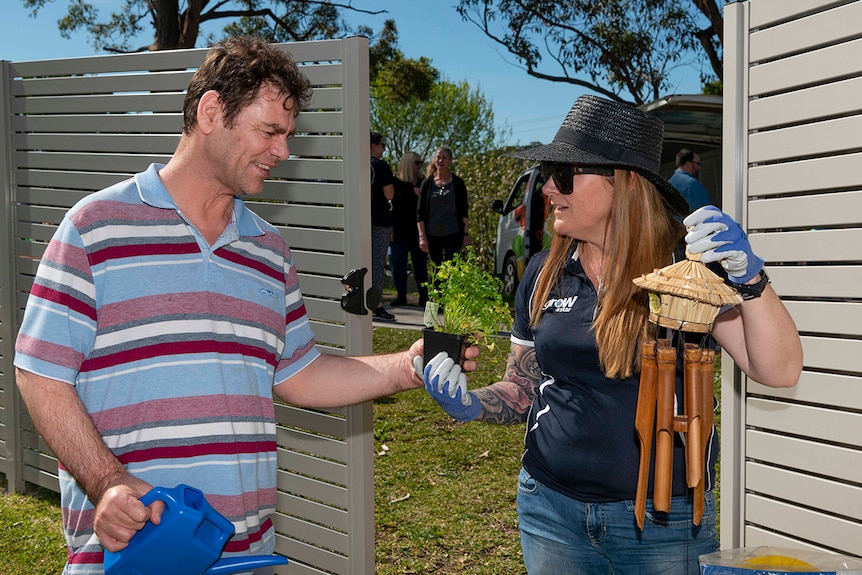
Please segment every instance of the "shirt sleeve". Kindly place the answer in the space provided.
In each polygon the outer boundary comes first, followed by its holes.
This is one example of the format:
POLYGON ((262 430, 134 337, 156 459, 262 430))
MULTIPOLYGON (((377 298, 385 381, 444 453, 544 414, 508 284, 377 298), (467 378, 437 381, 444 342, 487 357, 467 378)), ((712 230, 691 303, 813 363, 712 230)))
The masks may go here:
POLYGON ((428 197, 430 186, 430 178, 426 178, 422 183, 420 187, 420 194, 417 203, 417 222, 425 222, 427 215, 426 210, 428 197))
POLYGON ((316 346, 315 337, 312 331, 302 295, 299 288, 298 276, 289 250, 285 245, 285 307, 286 311, 285 322, 285 336, 284 349, 277 365, 274 380, 275 385, 282 383, 303 369, 317 358, 321 354, 316 346))
POLYGON ((67 215, 61 223, 41 259, 30 294, 16 342, 14 366, 38 375, 74 384, 83 361, 93 348, 96 331, 96 289, 93 275, 81 235, 67 215))
POLYGON ((515 312, 511 334, 511 342, 530 347, 534 347, 534 337, 530 323, 530 312, 538 274, 548 254, 546 250, 533 255, 528 264, 521 281, 518 286, 515 297, 515 312))

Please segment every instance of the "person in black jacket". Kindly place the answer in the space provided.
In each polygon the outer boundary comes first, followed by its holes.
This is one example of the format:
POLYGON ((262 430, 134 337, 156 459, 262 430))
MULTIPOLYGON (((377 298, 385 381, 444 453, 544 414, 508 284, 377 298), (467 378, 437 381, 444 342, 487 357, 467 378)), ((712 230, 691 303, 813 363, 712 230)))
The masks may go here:
POLYGON ((402 155, 394 182, 395 192, 392 202, 392 217, 393 239, 390 245, 390 259, 393 281, 398 296, 389 304, 393 306, 406 306, 408 267, 408 255, 412 263, 414 277, 419 295, 419 306, 423 308, 428 298, 428 291, 425 285, 428 281, 427 264, 427 254, 420 249, 416 215, 420 187, 423 179, 420 174, 423 162, 417 152, 409 151, 402 155))
POLYGON ((375 131, 370 134, 371 156, 371 201, 372 235, 372 272, 371 276, 373 292, 377 299, 377 304, 372 313, 375 319, 385 321, 394 321, 396 317, 384 309, 382 302, 382 294, 384 285, 386 260, 388 250, 392 237, 392 222, 390 210, 390 202, 394 195, 394 177, 388 164, 382 158, 386 145, 384 137, 375 131))
POLYGON ((449 170, 453 158, 451 149, 445 147, 441 147, 436 150, 433 161, 429 166, 426 179, 422 182, 417 210, 417 223, 420 248, 429 255, 434 264, 438 265, 451 258, 463 248, 469 245, 467 188, 463 180, 449 170))

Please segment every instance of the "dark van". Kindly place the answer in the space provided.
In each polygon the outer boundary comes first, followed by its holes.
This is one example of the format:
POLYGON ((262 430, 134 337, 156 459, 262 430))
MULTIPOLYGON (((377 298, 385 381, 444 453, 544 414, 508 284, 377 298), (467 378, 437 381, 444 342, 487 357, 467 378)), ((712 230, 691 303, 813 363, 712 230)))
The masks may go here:
MULTIPOLYGON (((537 164, 520 173, 506 200, 495 199, 491 206, 492 210, 499 214, 495 246, 495 272, 504 282, 504 294, 514 295, 530 256, 549 246, 552 221, 548 217, 548 200, 540 191, 544 183, 537 164)), ((646 111, 659 117, 665 124, 665 135, 660 173, 668 178, 674 173, 676 152, 685 147, 698 151, 701 157, 700 179, 709 192, 714 205, 721 207, 721 149, 722 101, 720 96, 690 95, 672 95, 655 101, 641 107, 646 111)))

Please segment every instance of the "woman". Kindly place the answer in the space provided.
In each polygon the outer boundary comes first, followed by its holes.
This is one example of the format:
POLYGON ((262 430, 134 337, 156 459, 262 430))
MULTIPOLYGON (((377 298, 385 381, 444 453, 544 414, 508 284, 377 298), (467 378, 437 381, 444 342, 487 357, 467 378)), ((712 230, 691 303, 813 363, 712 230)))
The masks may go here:
POLYGON ((389 305, 394 306, 403 306, 407 304, 408 254, 412 262, 414 278, 419 294, 419 306, 424 307, 428 298, 427 284, 428 279, 427 268, 427 254, 420 248, 416 218, 418 198, 422 179, 420 175, 423 162, 419 155, 411 150, 402 155, 394 183, 395 188, 391 211, 393 231, 393 239, 390 245, 392 274, 397 296, 389 305))
POLYGON ((417 209, 417 223, 420 248, 429 255, 434 264, 439 266, 442 262, 450 259, 464 247, 469 244, 468 219, 468 202, 466 185, 462 179, 450 171, 453 155, 448 147, 440 147, 435 152, 433 161, 429 165, 426 177, 422 184, 417 209))
MULTIPOLYGON (((461 369, 444 356, 434 357, 424 369, 426 389, 451 416, 459 420, 527 424, 517 503, 523 556, 529 574, 699 574, 697 556, 718 549, 713 488, 718 441, 710 442, 704 512, 698 527, 692 524, 693 491, 686 487, 684 448, 679 440, 674 447, 672 501, 668 514, 653 509, 651 480, 644 529, 637 528, 634 511, 639 459, 635 422, 641 341, 655 337, 655 328, 648 320, 648 297, 631 279, 673 263, 688 248, 723 273, 748 300, 721 313, 714 322, 708 346, 721 345, 746 374, 766 386, 794 386, 801 371, 801 344, 794 323, 777 296, 739 225, 714 207, 702 208, 684 220, 688 233, 673 216, 687 213, 687 203, 659 174, 663 129, 661 121, 632 107, 589 95, 578 99, 551 144, 514 154, 541 163, 546 182, 543 189, 555 211, 553 244, 531 260, 516 294, 516 315, 504 381, 468 393, 461 369)), ((682 400, 682 364, 677 366, 676 398, 682 400)))

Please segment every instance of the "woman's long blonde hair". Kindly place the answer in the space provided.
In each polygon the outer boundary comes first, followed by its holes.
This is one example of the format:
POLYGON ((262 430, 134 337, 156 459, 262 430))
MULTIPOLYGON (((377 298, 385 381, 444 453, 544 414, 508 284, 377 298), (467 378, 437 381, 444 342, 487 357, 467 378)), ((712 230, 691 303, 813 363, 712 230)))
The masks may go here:
POLYGON ((416 161, 421 161, 419 154, 413 151, 406 151, 401 157, 399 163, 397 176, 402 182, 413 183, 414 179, 414 166, 416 161))
MULTIPOLYGON (((674 248, 684 232, 682 225, 674 219, 655 186, 638 173, 617 169, 613 178, 614 186, 610 220, 605 239, 605 256, 594 324, 600 362, 605 376, 609 378, 627 378, 640 370, 640 344, 646 334, 648 323, 648 294, 633 283, 634 278, 672 263, 674 248)), ((543 306, 554 286, 560 282, 565 264, 577 239, 553 233, 549 255, 539 273, 530 311, 530 323, 534 328, 540 320, 543 306)))

